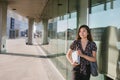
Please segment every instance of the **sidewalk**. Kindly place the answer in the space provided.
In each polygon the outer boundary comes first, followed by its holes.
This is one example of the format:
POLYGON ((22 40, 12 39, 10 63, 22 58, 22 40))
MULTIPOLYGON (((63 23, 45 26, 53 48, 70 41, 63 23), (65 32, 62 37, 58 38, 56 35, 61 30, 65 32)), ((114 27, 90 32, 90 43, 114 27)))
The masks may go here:
POLYGON ((0 80, 65 80, 56 68, 49 59, 50 58, 47 58, 45 54, 42 50, 37 44, 38 43, 34 43, 34 45, 25 45, 25 39, 9 39, 11 40, 7 40, 7 53, 0 54, 0 80))

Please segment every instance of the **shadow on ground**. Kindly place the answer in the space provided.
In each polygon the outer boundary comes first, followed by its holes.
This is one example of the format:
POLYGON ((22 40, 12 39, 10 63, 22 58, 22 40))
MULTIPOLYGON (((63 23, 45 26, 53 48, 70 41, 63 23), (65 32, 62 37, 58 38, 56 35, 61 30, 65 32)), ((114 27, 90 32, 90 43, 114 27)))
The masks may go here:
POLYGON ((53 58, 61 56, 62 56, 66 55, 63 53, 55 54, 43 55, 36 55, 28 54, 24 53, 26 54, 20 53, 0 53, 0 55, 10 55, 17 56, 30 57, 43 58, 53 58))

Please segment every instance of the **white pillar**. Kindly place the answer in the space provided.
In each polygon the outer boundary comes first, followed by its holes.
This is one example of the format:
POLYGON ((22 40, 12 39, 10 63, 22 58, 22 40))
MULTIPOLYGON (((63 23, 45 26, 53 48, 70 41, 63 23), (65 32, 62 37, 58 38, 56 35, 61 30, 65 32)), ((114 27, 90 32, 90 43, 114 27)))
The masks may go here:
POLYGON ((34 18, 28 18, 28 22, 29 20, 28 25, 28 40, 27 44, 30 45, 34 44, 33 43, 33 30, 34 18))
POLYGON ((7 31, 6 33, 7 29, 6 31, 7 21, 7 3, 4 1, 0 1, 0 52, 3 52, 1 53, 6 52, 6 37, 7 39, 6 35, 7 31))
POLYGON ((48 44, 48 19, 42 19, 43 28, 42 35, 42 43, 43 45, 48 44))

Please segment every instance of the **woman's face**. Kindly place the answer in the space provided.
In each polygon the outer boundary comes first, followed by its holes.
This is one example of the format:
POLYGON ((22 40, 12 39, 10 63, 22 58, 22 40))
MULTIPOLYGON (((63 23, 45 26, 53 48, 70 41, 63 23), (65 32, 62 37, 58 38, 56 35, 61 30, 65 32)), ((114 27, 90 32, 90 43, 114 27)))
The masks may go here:
POLYGON ((81 28, 79 32, 79 36, 82 38, 80 39, 87 38, 88 33, 86 29, 85 28, 81 28))

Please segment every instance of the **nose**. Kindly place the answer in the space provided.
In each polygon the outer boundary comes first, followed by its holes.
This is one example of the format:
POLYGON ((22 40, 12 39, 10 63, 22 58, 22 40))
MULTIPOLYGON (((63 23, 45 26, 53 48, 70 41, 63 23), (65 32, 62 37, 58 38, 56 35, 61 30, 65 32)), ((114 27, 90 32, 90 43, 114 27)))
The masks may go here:
POLYGON ((79 33, 82 35, 85 33, 81 32, 79 33))

